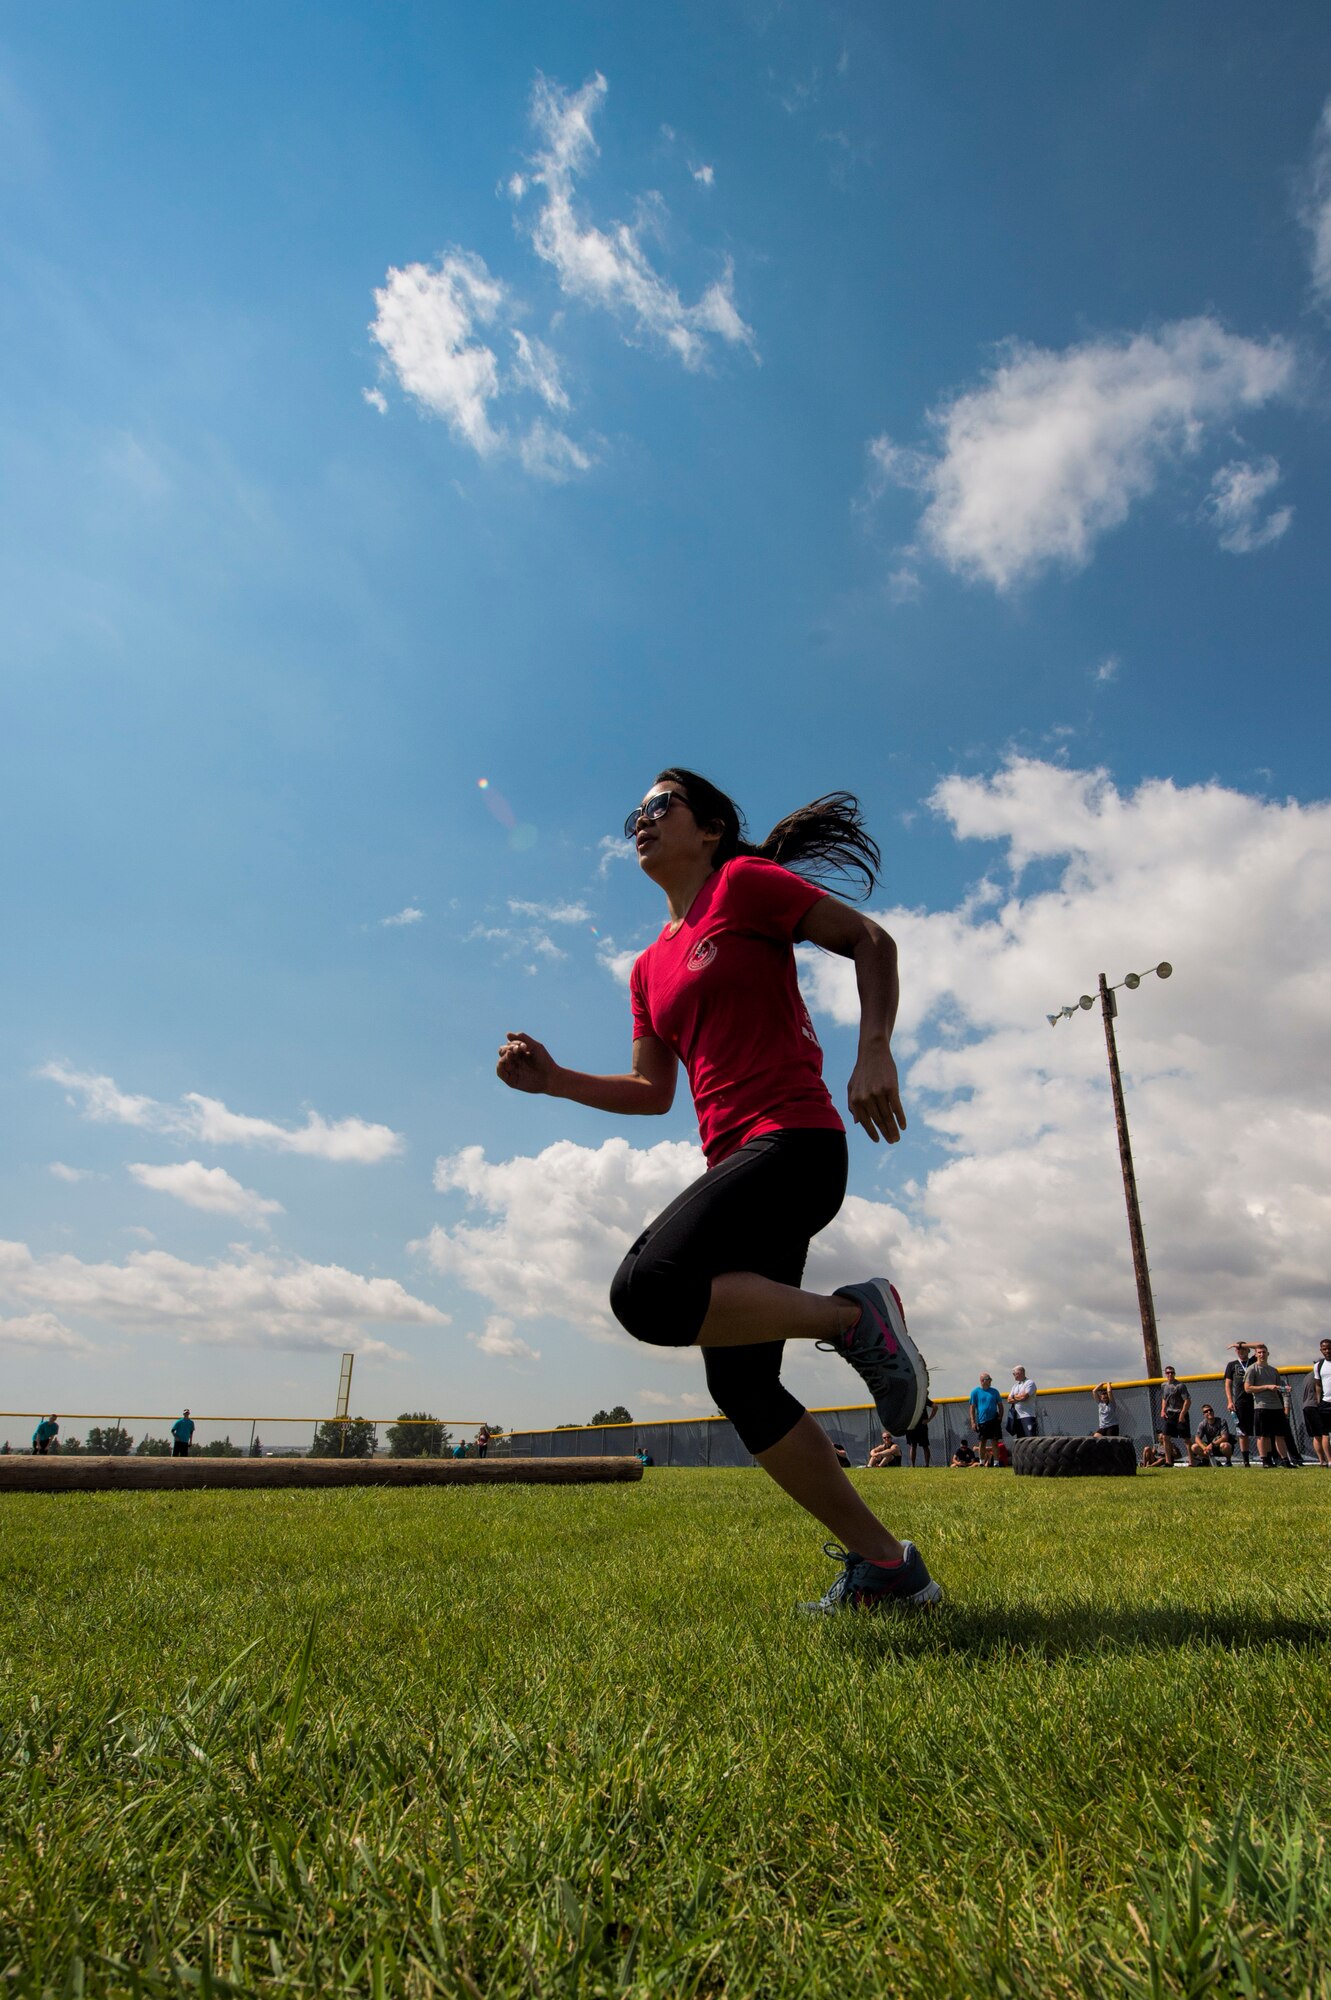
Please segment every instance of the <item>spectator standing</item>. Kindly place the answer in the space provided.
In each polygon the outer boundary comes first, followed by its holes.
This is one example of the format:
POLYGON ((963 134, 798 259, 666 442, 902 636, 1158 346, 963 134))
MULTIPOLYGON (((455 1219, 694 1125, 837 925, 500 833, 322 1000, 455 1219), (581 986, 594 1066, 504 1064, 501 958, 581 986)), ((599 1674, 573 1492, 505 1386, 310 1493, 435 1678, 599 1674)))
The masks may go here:
POLYGON ((1317 1463, 1331 1468, 1331 1338, 1322 1338, 1318 1357, 1314 1362, 1304 1390, 1304 1416, 1306 1432, 1313 1443, 1317 1463))
POLYGON ((1166 1365, 1160 1391, 1160 1425, 1158 1436, 1164 1455, 1165 1464, 1172 1467, 1176 1457, 1175 1445, 1181 1446, 1178 1456, 1186 1455, 1191 1439, 1190 1413, 1191 1397, 1187 1385, 1178 1380, 1173 1365, 1166 1365))
POLYGON ((998 1463, 997 1453, 1002 1440, 1002 1395, 992 1386, 992 1376, 987 1372, 981 1374, 979 1382, 970 1394, 969 1403, 971 1428, 976 1432, 982 1465, 992 1468, 998 1463))
POLYGON ((177 1418, 171 1427, 172 1445, 172 1457, 188 1457, 195 1428, 189 1409, 185 1408, 181 1416, 177 1418))
POLYGON ((915 1468, 917 1448, 923 1450, 925 1468, 931 1467, 931 1450, 928 1431, 930 1421, 937 1416, 939 1405, 931 1399, 927 1399, 923 1412, 918 1422, 906 1431, 910 1467, 915 1468))
POLYGON ((1228 1426, 1217 1418, 1213 1406, 1208 1403, 1202 1405, 1202 1420, 1198 1428, 1192 1457, 1199 1450, 1203 1456, 1204 1462, 1211 1464, 1218 1462, 1228 1467, 1232 1464, 1234 1440, 1228 1426))
POLYGON ((1024 1365, 1013 1368, 1013 1385, 1007 1395, 1012 1434, 1017 1437, 1031 1437, 1038 1434, 1038 1420, 1036 1412, 1037 1383, 1027 1378, 1024 1365))
POLYGON ((1279 1372, 1270 1363, 1267 1343, 1258 1342, 1253 1345, 1253 1360, 1245 1372, 1244 1386, 1253 1403, 1255 1432, 1261 1464, 1270 1470, 1280 1463, 1293 1468, 1286 1432, 1285 1404, 1288 1391, 1279 1372))
POLYGON ((1117 1437, 1121 1435, 1116 1402, 1111 1385, 1107 1382, 1096 1385, 1094 1392, 1097 1403, 1097 1435, 1104 1437, 1117 1437))
POLYGON ((1235 1358, 1227 1363, 1224 1373, 1225 1393, 1228 1413, 1234 1417, 1237 1428, 1242 1461, 1246 1467, 1250 1464, 1250 1440, 1254 1434, 1254 1410, 1252 1396, 1244 1386, 1247 1368, 1251 1365, 1252 1351, 1250 1344, 1244 1341, 1232 1343, 1235 1358))
POLYGON ((889 1432, 883 1431, 880 1443, 871 1448, 866 1465, 871 1469, 880 1469, 901 1466, 901 1451, 889 1432))
POLYGON ((53 1441, 58 1437, 59 1429, 58 1419, 54 1413, 40 1421, 34 1432, 32 1440, 32 1450, 35 1455, 47 1455, 53 1441))
POLYGON ((476 1454, 478 1458, 484 1459, 487 1455, 492 1435, 488 1424, 483 1423, 478 1429, 476 1436, 476 1454))

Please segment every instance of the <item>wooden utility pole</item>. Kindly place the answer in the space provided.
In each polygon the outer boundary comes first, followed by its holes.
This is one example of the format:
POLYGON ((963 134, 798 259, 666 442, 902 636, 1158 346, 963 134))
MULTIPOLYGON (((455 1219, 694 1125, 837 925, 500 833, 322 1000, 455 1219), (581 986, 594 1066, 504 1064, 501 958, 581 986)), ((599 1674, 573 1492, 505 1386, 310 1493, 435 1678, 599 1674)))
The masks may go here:
POLYGON ((1113 993, 1103 973, 1099 974, 1099 987, 1121 1164, 1140 1313, 1147 1376, 1156 1381, 1163 1376, 1157 1328, 1135 1178, 1113 1023, 1117 1011, 1113 993))

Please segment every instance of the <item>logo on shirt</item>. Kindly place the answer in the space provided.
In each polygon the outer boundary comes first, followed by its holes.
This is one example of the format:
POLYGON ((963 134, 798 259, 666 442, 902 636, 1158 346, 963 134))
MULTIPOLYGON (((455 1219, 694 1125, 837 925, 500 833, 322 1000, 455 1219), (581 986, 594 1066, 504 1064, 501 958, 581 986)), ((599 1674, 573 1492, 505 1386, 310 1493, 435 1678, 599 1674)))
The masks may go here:
POLYGON ((693 947, 686 962, 688 970, 701 970, 715 958, 717 951, 716 941, 711 938, 704 938, 693 947))

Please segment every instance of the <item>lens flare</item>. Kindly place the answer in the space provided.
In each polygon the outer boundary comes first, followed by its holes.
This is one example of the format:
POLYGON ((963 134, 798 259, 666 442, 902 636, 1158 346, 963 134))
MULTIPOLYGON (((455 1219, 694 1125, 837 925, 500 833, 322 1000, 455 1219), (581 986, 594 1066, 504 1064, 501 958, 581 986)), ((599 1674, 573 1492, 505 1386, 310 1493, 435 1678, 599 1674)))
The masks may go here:
POLYGON ((538 832, 535 826, 520 822, 506 798, 493 786, 488 778, 479 778, 477 784, 483 795, 486 808, 507 833, 509 847, 516 852, 527 851, 537 843, 538 832))

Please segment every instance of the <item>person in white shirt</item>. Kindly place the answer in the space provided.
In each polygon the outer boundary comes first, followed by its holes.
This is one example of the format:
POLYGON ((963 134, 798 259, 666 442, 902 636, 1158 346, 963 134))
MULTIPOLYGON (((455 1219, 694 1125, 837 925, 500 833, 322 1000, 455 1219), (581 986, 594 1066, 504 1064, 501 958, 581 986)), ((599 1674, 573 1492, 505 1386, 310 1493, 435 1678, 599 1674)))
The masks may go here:
POLYGON ((1305 1402, 1304 1415, 1307 1433, 1313 1444, 1318 1464, 1331 1468, 1331 1337, 1320 1340, 1319 1357, 1313 1363, 1312 1374, 1317 1386, 1316 1400, 1305 1402))
POLYGON ((1038 1384, 1027 1378, 1024 1366, 1019 1366, 1013 1368, 1013 1385, 1008 1394, 1009 1412, 1015 1421, 1017 1437, 1030 1437, 1038 1434, 1038 1424, 1035 1405, 1038 1384))

